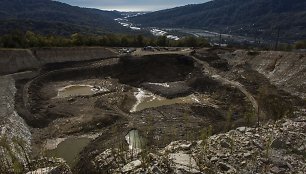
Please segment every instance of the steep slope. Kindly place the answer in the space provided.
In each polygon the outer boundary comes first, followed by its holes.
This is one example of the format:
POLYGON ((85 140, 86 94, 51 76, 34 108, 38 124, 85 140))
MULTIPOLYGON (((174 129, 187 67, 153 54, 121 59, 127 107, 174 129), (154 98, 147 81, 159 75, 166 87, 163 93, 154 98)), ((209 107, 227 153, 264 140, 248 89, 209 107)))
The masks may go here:
POLYGON ((126 30, 112 19, 122 16, 118 12, 112 11, 103 11, 95 9, 82 8, 66 4, 59 2, 48 0, 0 0, 0 24, 1 26, 0 33, 5 33, 10 31, 13 29, 26 30, 30 30, 46 34, 60 34, 65 35, 77 32, 87 32, 91 33, 100 32, 118 32, 126 30))
POLYGON ((228 60, 229 64, 232 66, 241 66, 244 64, 250 65, 253 69, 262 74, 269 79, 271 83, 275 85, 281 89, 301 98, 306 99, 306 90, 305 86, 306 82, 306 54, 302 53, 267 51, 258 52, 257 55, 250 55, 248 51, 236 50, 231 56, 227 55, 223 55, 224 58, 228 60))
POLYGON ((288 40, 293 39, 306 38, 306 1, 300 0, 221 0, 215 0, 203 4, 193 5, 189 5, 155 12, 135 17, 130 20, 145 26, 172 27, 201 28, 229 33, 254 35, 255 36, 270 37, 273 32, 276 36, 276 32, 280 27, 281 33, 281 37, 288 40))

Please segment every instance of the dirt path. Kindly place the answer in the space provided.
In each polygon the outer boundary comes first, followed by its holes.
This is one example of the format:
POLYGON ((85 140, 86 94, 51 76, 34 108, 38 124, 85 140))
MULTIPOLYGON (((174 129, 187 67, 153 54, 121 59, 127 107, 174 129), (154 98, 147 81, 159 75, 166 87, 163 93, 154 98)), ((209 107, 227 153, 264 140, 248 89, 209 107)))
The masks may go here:
POLYGON ((141 56, 150 55, 165 54, 174 54, 189 55, 192 51, 193 50, 189 49, 188 48, 177 51, 145 51, 141 49, 143 48, 137 48, 135 52, 132 53, 133 56, 141 56))
POLYGON ((232 86, 236 88, 242 92, 248 99, 251 103, 256 113, 257 115, 259 111, 259 107, 258 104, 256 100, 251 93, 249 93, 243 85, 238 82, 229 80, 219 75, 216 70, 207 63, 208 62, 202 61, 200 60, 192 56, 192 57, 195 61, 203 66, 203 73, 207 74, 210 76, 214 79, 222 83, 223 84, 232 86))

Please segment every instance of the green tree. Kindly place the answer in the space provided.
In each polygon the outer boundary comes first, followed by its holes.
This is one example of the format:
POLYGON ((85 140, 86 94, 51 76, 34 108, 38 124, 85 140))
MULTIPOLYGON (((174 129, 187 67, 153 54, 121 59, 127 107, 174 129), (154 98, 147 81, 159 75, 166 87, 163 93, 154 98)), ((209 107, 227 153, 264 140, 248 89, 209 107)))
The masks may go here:
POLYGON ((38 36, 34 33, 30 31, 27 31, 25 35, 26 40, 27 44, 27 46, 32 47, 39 47, 41 45, 39 36, 38 36))
POLYGON ((160 36, 159 38, 158 36, 157 42, 157 46, 167 46, 167 40, 166 36, 160 36))
POLYGON ((10 48, 22 48, 27 47, 26 41, 25 37, 23 33, 19 31, 14 31, 9 34, 3 36, 1 40, 2 40, 3 47, 10 48))
POLYGON ((142 35, 138 35, 137 38, 137 46, 143 47, 145 45, 144 42, 144 37, 142 35))
POLYGON ((74 33, 76 34, 71 35, 71 40, 73 45, 78 46, 82 45, 83 42, 82 37, 79 33, 74 33))
POLYGON ((184 46, 193 47, 194 47, 198 46, 197 41, 197 39, 195 37, 189 36, 185 38, 184 39, 184 46))
POLYGON ((306 41, 299 41, 295 43, 295 48, 298 49, 306 49, 306 41))
POLYGON ((128 37, 123 36, 121 39, 121 46, 125 47, 128 46, 129 46, 129 42, 127 38, 128 37))

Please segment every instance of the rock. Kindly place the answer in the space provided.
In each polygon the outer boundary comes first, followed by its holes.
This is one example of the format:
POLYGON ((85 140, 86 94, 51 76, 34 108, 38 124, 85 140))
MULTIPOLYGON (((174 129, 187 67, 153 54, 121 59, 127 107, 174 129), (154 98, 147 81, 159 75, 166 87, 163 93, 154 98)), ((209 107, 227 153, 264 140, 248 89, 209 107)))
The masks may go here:
POLYGON ((290 169, 290 167, 286 161, 282 157, 278 156, 272 156, 274 157, 270 157, 269 159, 272 164, 274 164, 274 166, 281 168, 286 168, 290 169))
POLYGON ((249 158, 252 154, 249 152, 245 153, 242 155, 246 158, 249 158))
POLYGON ((47 174, 55 168, 56 167, 48 167, 44 168, 40 168, 34 171, 27 172, 26 174, 47 174))
POLYGON ((216 157, 213 157, 209 160, 213 163, 218 161, 218 158, 216 157))
POLYGON ((228 171, 233 168, 231 165, 221 162, 219 162, 219 166, 222 171, 228 171))
POLYGON ((112 153, 111 149, 108 149, 106 150, 97 156, 96 155, 95 161, 99 164, 95 164, 101 166, 106 166, 111 164, 115 159, 115 158, 112 153))
POLYGON ((244 133, 248 136, 252 136, 252 134, 253 133, 249 132, 244 133))
POLYGON ((306 125, 304 125, 302 129, 302 132, 305 133, 306 133, 306 125))
POLYGON ((153 153, 149 153, 148 155, 149 159, 152 159, 150 160, 154 161, 158 159, 158 156, 157 155, 153 153))
POLYGON ((65 164, 66 165, 61 165, 56 167, 51 170, 48 174, 72 174, 71 170, 69 166, 65 164))
MULTIPOLYGON (((213 135, 207 139, 207 145, 204 149, 200 141, 193 143, 186 141, 178 141, 170 143, 166 148, 159 149, 156 153, 149 153, 148 156, 151 162, 149 169, 144 169, 140 166, 131 170, 132 166, 125 170, 129 173, 144 173, 148 172, 157 174, 170 173, 184 174, 187 173, 200 173, 200 170, 205 173, 254 173, 266 170, 269 165, 268 173, 280 174, 297 172, 306 173, 305 168, 305 162, 302 156, 297 153, 291 153, 292 148, 297 152, 302 152, 306 149, 305 142, 306 135, 301 133, 304 123, 296 123, 286 118, 286 127, 282 127, 283 122, 275 123, 269 123, 257 129, 245 128, 241 127, 231 133, 225 133, 213 135), (273 138, 271 144, 272 148, 269 149, 269 153, 267 155, 267 141, 270 137, 273 138), (231 142, 235 143, 235 150, 231 152, 231 142), (291 142, 291 148, 287 148, 286 141, 291 142), (245 131, 245 133, 240 133, 240 131, 245 131), (246 135, 249 131, 250 136, 246 135), (197 162, 202 165, 199 167, 197 162)), ((123 165, 118 168, 114 173, 121 173, 123 165)), ((103 163, 103 159, 108 162, 109 157, 102 158, 99 164, 103 163)), ((124 167, 127 168, 129 164, 124 167)))
POLYGON ((190 150, 192 144, 191 143, 189 144, 184 144, 180 145, 180 148, 185 151, 186 151, 190 150))
POLYGON ((223 139, 220 143, 221 147, 226 148, 230 148, 232 146, 224 140, 223 139))
POLYGON ((70 98, 69 97, 68 102, 72 102, 76 101, 76 98, 70 98))
POLYGON ((303 146, 300 146, 297 150, 301 152, 305 150, 305 145, 301 145, 303 146))
POLYGON ((200 173, 199 168, 196 163, 196 162, 192 156, 191 155, 180 152, 176 153, 174 153, 170 154, 170 158, 173 162, 174 163, 172 167, 178 170, 182 170, 187 171, 191 173, 200 173))
POLYGON ((40 168, 34 171, 27 172, 27 174, 72 174, 71 170, 70 169, 67 165, 58 165, 60 166, 52 167, 40 168))
POLYGON ((279 168, 275 166, 271 168, 270 171, 272 173, 276 174, 280 174, 284 172, 284 170, 279 168))
POLYGON ((151 172, 155 174, 162 174, 162 171, 155 165, 151 168, 151 172))
POLYGON ((164 149, 171 152, 181 150, 186 151, 191 150, 189 149, 197 144, 196 142, 192 143, 187 141, 174 141, 176 142, 172 142, 164 149))
POLYGON ((247 162, 246 161, 242 161, 241 164, 243 166, 247 164, 247 162))
POLYGON ((257 147, 262 150, 264 150, 264 146, 262 144, 255 140, 253 140, 253 144, 257 147))
POLYGON ((241 132, 245 132, 246 131, 246 127, 238 127, 237 130, 241 132))
POLYGON ((122 172, 124 173, 134 170, 139 167, 142 163, 140 160, 137 160, 133 161, 127 164, 123 167, 122 172))

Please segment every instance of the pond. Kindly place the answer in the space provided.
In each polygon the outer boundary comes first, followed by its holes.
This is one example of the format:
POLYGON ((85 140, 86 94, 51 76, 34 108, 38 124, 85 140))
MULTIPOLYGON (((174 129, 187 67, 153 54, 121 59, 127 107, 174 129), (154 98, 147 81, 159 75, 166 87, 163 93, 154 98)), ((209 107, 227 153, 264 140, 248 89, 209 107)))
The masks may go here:
POLYGON ((134 94, 137 100, 136 102, 130 111, 131 112, 135 112, 143 110, 149 108, 153 108, 168 105, 179 104, 194 103, 198 103, 200 102, 197 97, 193 94, 188 96, 183 97, 179 97, 171 99, 168 99, 164 97, 159 96, 144 90, 140 89, 137 90, 139 91, 134 93, 136 94, 134 94))
POLYGON ((57 98, 62 98, 78 96, 84 96, 93 95, 99 92, 103 92, 108 91, 108 90, 102 87, 97 86, 85 85, 70 85, 59 89, 58 92, 57 98))
POLYGON ((90 143, 91 139, 89 138, 84 137, 78 138, 80 137, 76 137, 72 138, 69 138, 60 143, 55 149, 51 150, 49 150, 46 152, 48 157, 54 157, 63 158, 67 163, 70 167, 72 167, 77 163, 79 158, 79 154, 83 149, 85 147, 90 143))

